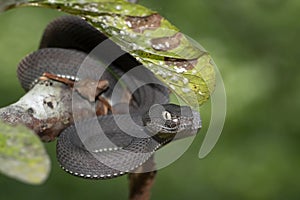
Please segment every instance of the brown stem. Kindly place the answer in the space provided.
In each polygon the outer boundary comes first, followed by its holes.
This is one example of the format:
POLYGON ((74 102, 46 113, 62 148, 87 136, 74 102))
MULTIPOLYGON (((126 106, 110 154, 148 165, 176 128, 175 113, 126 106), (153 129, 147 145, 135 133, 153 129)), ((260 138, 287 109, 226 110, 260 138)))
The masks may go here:
POLYGON ((136 170, 136 173, 130 173, 129 176, 129 199, 132 200, 149 200, 151 195, 151 189, 154 183, 156 174, 155 165, 153 157, 151 157, 145 164, 136 170), (151 172, 142 173, 138 173, 143 171, 149 171, 151 172))
POLYGON ((137 3, 139 1, 137 0, 127 0, 128 2, 133 3, 137 3))

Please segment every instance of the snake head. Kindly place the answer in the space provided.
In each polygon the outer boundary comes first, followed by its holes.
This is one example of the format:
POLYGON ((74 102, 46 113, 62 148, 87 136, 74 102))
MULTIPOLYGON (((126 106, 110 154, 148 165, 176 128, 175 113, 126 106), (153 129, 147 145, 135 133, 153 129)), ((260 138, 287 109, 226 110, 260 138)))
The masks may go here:
POLYGON ((165 141, 169 141, 173 139, 177 139, 190 136, 195 135, 201 127, 201 121, 199 112, 193 110, 188 106, 181 106, 173 104, 162 104, 164 105, 154 104, 149 110, 143 117, 143 122, 150 135, 159 140, 165 141))

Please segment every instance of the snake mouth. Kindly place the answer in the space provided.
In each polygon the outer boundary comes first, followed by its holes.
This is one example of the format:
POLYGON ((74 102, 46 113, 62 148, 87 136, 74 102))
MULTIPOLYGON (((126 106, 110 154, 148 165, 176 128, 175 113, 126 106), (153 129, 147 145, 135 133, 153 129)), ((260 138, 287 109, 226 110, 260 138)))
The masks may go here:
POLYGON ((175 125, 174 123, 168 124, 171 122, 167 122, 163 124, 153 123, 149 123, 146 125, 146 129, 147 129, 151 137, 152 137, 159 140, 160 141, 170 141, 174 139, 175 137, 182 138, 195 135, 197 132, 199 128, 199 122, 197 119, 195 120, 192 118, 181 118, 177 123, 177 120, 175 125))
POLYGON ((161 131, 159 132, 164 133, 172 133, 176 134, 176 133, 179 129, 178 130, 178 126, 171 127, 165 126, 159 126, 159 127, 161 131))
POLYGON ((166 124, 162 124, 161 122, 157 122, 151 121, 145 124, 147 132, 150 136, 160 135, 165 134, 171 134, 175 135, 178 131, 178 126, 166 126, 166 124))

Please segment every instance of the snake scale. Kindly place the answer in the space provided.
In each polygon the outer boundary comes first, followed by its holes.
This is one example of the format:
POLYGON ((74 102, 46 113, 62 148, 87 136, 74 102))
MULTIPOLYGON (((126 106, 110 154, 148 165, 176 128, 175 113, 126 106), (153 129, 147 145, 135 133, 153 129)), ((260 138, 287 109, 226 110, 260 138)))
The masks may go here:
POLYGON ((23 88, 28 91, 39 77, 46 71, 71 80, 90 79, 99 79, 99 70, 101 75, 100 80, 108 80, 110 87, 101 94, 118 111, 101 116, 93 116, 87 119, 79 121, 62 131, 57 140, 57 159, 63 169, 73 175, 86 178, 101 179, 113 178, 135 170, 144 164, 156 151, 179 135, 183 137, 195 134, 201 127, 200 114, 187 106, 180 106, 169 103, 169 90, 146 68, 140 66, 137 74, 130 74, 123 82, 123 86, 116 90, 121 95, 113 96, 115 89, 118 85, 118 79, 128 72, 135 69, 141 64, 115 44, 111 42, 100 32, 80 18, 72 16, 63 16, 50 23, 45 30, 39 49, 23 59, 18 66, 18 77, 23 88), (97 59, 87 57, 96 47, 104 41, 109 41, 111 49, 105 49, 97 52, 97 59), (126 90, 131 96, 128 100, 127 110, 123 111, 124 104, 120 100, 126 90), (121 52, 120 56, 112 61, 108 59, 114 50, 121 52), (79 73, 83 62, 88 69, 86 73, 79 73), (107 70, 99 61, 106 60, 109 64, 107 70))

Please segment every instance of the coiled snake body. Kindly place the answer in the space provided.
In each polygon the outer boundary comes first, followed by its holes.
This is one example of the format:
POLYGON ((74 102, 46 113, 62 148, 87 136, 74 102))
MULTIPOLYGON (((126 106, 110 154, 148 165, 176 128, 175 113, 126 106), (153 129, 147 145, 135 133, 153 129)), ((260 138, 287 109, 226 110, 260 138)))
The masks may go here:
POLYGON ((99 70, 102 75, 100 79, 108 80, 110 87, 101 94, 114 106, 121 108, 125 105, 121 99, 125 90, 131 94, 126 112, 122 110, 102 116, 92 116, 88 119, 82 120, 64 130, 57 139, 57 159, 64 170, 74 175, 87 178, 104 179, 116 177, 133 171, 147 161, 154 153, 158 149, 179 135, 186 136, 195 134, 201 126, 199 113, 192 110, 188 107, 169 104, 168 89, 159 82, 152 73, 142 66, 137 73, 130 74, 123 82, 123 86, 119 87, 118 80, 125 73, 135 69, 140 65, 133 57, 124 52, 93 27, 80 18, 70 16, 66 16, 58 19, 49 24, 42 38, 39 50, 29 55, 20 62, 18 69, 18 77, 24 89, 29 90, 35 80, 41 76, 44 72, 48 72, 72 79, 99 79, 99 70), (87 54, 103 41, 108 41, 110 49, 97 51, 97 59, 87 59, 87 54), (105 60, 110 64, 108 69, 103 68, 98 59, 105 60), (114 51, 122 52, 117 59, 109 60, 114 51), (88 68, 87 72, 79 73, 82 63, 88 68), (114 97, 115 91, 121 94, 114 97), (138 85, 144 82, 149 84, 138 85))

